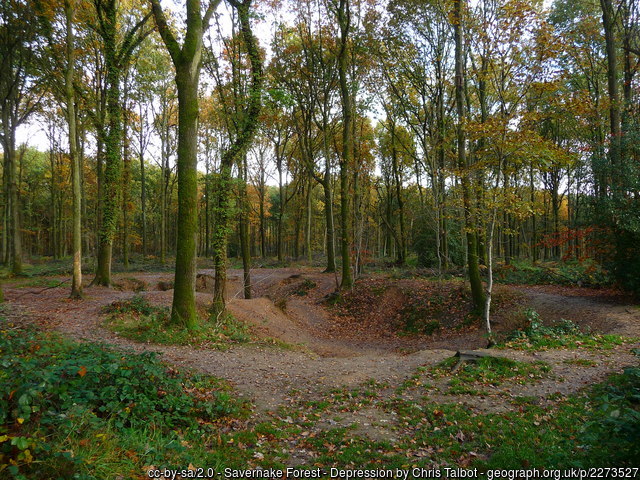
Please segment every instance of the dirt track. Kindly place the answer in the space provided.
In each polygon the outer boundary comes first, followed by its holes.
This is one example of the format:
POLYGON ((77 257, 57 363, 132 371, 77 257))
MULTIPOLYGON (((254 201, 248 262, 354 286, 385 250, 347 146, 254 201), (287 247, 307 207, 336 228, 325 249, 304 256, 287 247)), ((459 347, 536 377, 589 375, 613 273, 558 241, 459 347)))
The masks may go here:
MULTIPOLYGON (((73 302, 67 298, 67 285, 49 289, 5 286, 5 297, 9 306, 8 316, 14 321, 30 321, 55 328, 74 339, 104 342, 134 349, 160 352, 167 361, 197 369, 231 381, 241 393, 253 399, 262 410, 271 410, 286 403, 292 389, 305 396, 340 386, 355 387, 370 379, 396 386, 414 373, 419 366, 433 364, 452 355, 457 348, 480 348, 484 341, 481 331, 468 332, 464 335, 422 343, 410 338, 387 340, 376 338, 361 338, 356 341, 328 337, 325 332, 333 318, 319 303, 335 289, 335 276, 314 270, 259 269, 252 272, 256 299, 240 300, 240 272, 231 270, 228 288, 229 308, 237 318, 254 326, 254 331, 260 336, 276 338, 296 347, 292 349, 251 345, 236 345, 225 351, 141 344, 124 339, 101 327, 103 316, 99 309, 115 300, 129 298, 133 292, 97 287, 86 288, 86 300, 73 302), (290 293, 305 280, 314 284, 304 295, 290 293)), ((630 305, 613 305, 595 297, 570 296, 532 288, 521 288, 526 296, 525 303, 551 320, 568 318, 606 333, 640 336, 640 309, 630 305)), ((557 377, 535 387, 540 397, 556 392, 569 393, 635 362, 628 345, 614 350, 606 357, 586 351, 559 351, 537 354, 503 351, 499 354, 521 360, 544 360, 553 365, 557 377), (596 366, 587 368, 567 363, 578 358, 596 360, 596 366)), ((170 305, 173 290, 159 291, 158 282, 172 280, 169 274, 128 273, 115 278, 134 277, 145 282, 148 288, 142 294, 155 304, 170 305)), ((198 292, 198 304, 204 308, 212 296, 207 292, 198 292)), ((513 392, 526 395, 532 392, 513 392)))

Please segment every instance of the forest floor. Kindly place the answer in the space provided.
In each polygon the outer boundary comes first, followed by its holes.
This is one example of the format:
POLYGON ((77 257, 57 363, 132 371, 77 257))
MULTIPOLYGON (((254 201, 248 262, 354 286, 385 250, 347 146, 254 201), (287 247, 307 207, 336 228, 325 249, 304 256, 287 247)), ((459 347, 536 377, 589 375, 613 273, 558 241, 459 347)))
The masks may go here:
MULTIPOLYGON (((68 283, 52 288, 58 278, 54 276, 36 283, 18 280, 4 284, 8 319, 13 322, 30 322, 55 329, 76 340, 102 342, 141 351, 160 352, 164 360, 177 365, 190 367, 228 380, 244 395, 256 403, 258 412, 272 411, 299 398, 310 399, 339 388, 351 389, 373 382, 383 385, 388 393, 415 377, 416 372, 451 357, 458 350, 481 350, 487 342, 482 328, 465 322, 463 285, 458 279, 437 283, 419 279, 396 279, 381 275, 371 275, 343 302, 330 306, 331 295, 335 290, 337 278, 318 269, 257 269, 252 272, 254 299, 242 300, 241 271, 229 271, 228 308, 237 319, 251 326, 254 337, 279 340, 275 345, 257 342, 232 345, 225 349, 139 343, 121 337, 103 326, 105 315, 101 310, 112 302, 133 297, 131 289, 145 288, 138 293, 154 304, 169 306, 172 298, 171 275, 166 273, 131 273, 114 275, 119 288, 88 287, 83 301, 68 300, 68 283), (431 335, 398 335, 398 316, 409 313, 406 306, 413 301, 408 295, 420 291, 423 305, 413 306, 415 315, 435 313, 442 327, 431 335)), ((638 362, 631 351, 640 336, 640 308, 614 291, 548 286, 497 286, 494 326, 498 333, 513 330, 523 318, 522 312, 527 308, 535 309, 547 324, 566 319, 594 332, 636 338, 633 344, 613 345, 611 349, 555 349, 533 352, 508 349, 492 350, 495 355, 525 362, 545 361, 552 367, 553 375, 536 382, 523 385, 491 386, 473 399, 474 409, 496 411, 508 408, 509 397, 533 396, 543 401, 552 394, 567 395, 638 362)), ((204 311, 211 297, 211 270, 201 270, 196 300, 204 311)), ((432 400, 470 402, 469 395, 451 395, 437 382, 429 395, 432 400)), ((365 409, 352 415, 368 417, 383 414, 365 409)))
MULTIPOLYGON (((601 466, 618 454, 630 459, 633 444, 600 426, 616 420, 625 425, 636 412, 629 409, 626 395, 603 393, 594 386, 629 367, 637 367, 640 342, 640 307, 615 290, 541 286, 497 285, 495 290, 493 324, 499 346, 490 350, 480 320, 471 314, 465 285, 461 278, 440 279, 410 275, 406 272, 373 273, 359 281, 353 291, 335 297, 337 276, 311 268, 253 269, 252 274, 254 299, 242 299, 241 271, 229 270, 228 311, 251 332, 242 342, 205 342, 177 346, 131 340, 110 322, 105 307, 137 298, 152 306, 169 308, 173 294, 171 273, 130 272, 114 276, 115 288, 87 286, 84 300, 69 300, 68 277, 33 277, 7 280, 3 285, 6 301, 3 311, 11 330, 27 323, 81 342, 99 342, 127 350, 158 352, 166 363, 225 379, 237 395, 253 405, 246 417, 232 417, 213 427, 215 435, 200 448, 189 442, 203 443, 199 431, 174 432, 189 449, 178 457, 169 440, 154 437, 151 448, 144 436, 131 448, 132 434, 100 431, 86 435, 110 435, 114 438, 107 449, 90 450, 93 440, 61 432, 67 451, 89 458, 88 472, 101 462, 105 472, 121 471, 119 478, 145 478, 151 465, 174 463, 220 468, 231 465, 241 468, 300 467, 394 468, 483 465, 516 468, 575 464, 601 466), (526 309, 534 309, 546 326, 563 326, 568 319, 585 332, 540 330, 544 335, 507 342, 511 331, 527 329, 526 309), (473 350, 493 357, 455 368, 455 351, 473 350)), ((212 295, 212 270, 200 270, 197 285, 197 303, 203 319, 212 295)), ((617 383, 631 381, 637 369, 628 369, 617 383)))

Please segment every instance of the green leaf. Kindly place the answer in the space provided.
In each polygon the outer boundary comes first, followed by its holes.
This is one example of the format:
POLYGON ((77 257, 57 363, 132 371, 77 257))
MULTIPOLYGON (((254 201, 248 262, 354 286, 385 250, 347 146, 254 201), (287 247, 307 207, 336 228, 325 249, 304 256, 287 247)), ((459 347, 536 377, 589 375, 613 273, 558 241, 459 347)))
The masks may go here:
POLYGON ((30 443, 28 438, 26 437, 14 437, 11 442, 11 444, 15 446, 21 450, 24 450, 28 448, 30 443))

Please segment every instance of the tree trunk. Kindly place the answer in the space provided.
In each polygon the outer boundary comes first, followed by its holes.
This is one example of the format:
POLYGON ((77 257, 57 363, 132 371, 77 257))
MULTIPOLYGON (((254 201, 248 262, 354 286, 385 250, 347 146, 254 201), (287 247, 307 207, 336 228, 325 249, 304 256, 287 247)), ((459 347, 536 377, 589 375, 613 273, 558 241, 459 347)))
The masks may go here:
POLYGON ((183 325, 191 330, 197 326, 197 314, 195 301, 196 261, 196 242, 198 226, 197 211, 197 173, 198 121, 199 108, 198 97, 199 68, 194 68, 194 62, 199 65, 199 54, 197 58, 176 66, 176 81, 178 93, 178 160, 177 164, 178 180, 178 212, 174 292, 171 317, 172 322, 183 325))
POLYGON ((249 231, 249 207, 247 195, 247 164, 246 155, 243 155, 239 164, 239 168, 241 179, 239 200, 240 206, 240 222, 239 227, 241 250, 243 265, 243 283, 244 299, 252 299, 251 288, 251 259, 249 231))
POLYGON ((305 235, 305 248, 308 262, 311 264, 313 260, 312 251, 312 245, 311 241, 312 235, 312 228, 313 206, 312 199, 313 183, 313 179, 309 175, 308 182, 308 186, 306 199, 307 205, 307 219, 305 235))
POLYGON ((226 286, 227 239, 228 231, 228 223, 230 215, 229 199, 231 190, 231 166, 226 158, 223 156, 221 167, 219 183, 216 190, 216 196, 214 205, 215 213, 215 226, 212 237, 213 258, 215 271, 215 279, 213 300, 210 313, 212 320, 217 321, 226 308, 225 294, 226 286))
POLYGON ((325 170, 322 184, 324 193, 324 205, 326 226, 327 234, 326 239, 327 261, 326 273, 336 272, 335 251, 335 230, 333 214, 333 198, 331 186, 331 167, 329 141, 327 133, 328 129, 328 107, 325 105, 323 112, 323 151, 325 158, 325 170))
POLYGON ((225 309, 224 293, 226 281, 226 250, 229 210, 228 206, 230 190, 231 166, 246 154, 258 126, 258 119, 262 105, 261 98, 263 81, 262 64, 257 41, 252 32, 249 17, 249 11, 251 0, 244 0, 240 3, 236 0, 229 0, 237 12, 243 39, 251 65, 251 83, 248 96, 248 105, 244 114, 244 120, 240 129, 237 133, 235 139, 223 155, 221 163, 221 185, 219 189, 216 205, 217 210, 216 215, 217 222, 214 234, 214 263, 216 268, 213 303, 210 311, 212 320, 217 320, 225 309))
POLYGON ((399 218, 400 231, 398 238, 399 242, 397 246, 397 264, 400 266, 404 266, 406 262, 406 256, 407 252, 406 245, 405 217, 404 212, 404 203, 402 193, 402 179, 400 173, 400 169, 398 164, 397 151, 395 140, 396 132, 395 122, 392 121, 391 126, 391 149, 392 171, 394 179, 396 198, 398 202, 399 218))
POLYGON ((129 255, 130 251, 129 244, 129 209, 130 197, 129 193, 131 186, 131 158, 129 153, 130 149, 130 140, 128 132, 128 114, 127 110, 128 92, 128 78, 125 81, 125 88, 123 104, 124 111, 123 130, 123 164, 122 187, 122 213, 123 217, 122 226, 122 235, 123 243, 122 247, 123 265, 125 270, 129 270, 129 255))
POLYGON ((81 167, 78 149, 78 141, 75 106, 75 93, 73 84, 75 65, 75 46, 73 28, 73 12, 74 8, 68 0, 64 4, 66 24, 66 63, 65 78, 66 110, 69 133, 69 148, 72 172, 73 208, 73 268, 71 294, 71 298, 82 298, 83 293, 82 280, 82 212, 81 167))
POLYGON ((22 248, 20 222, 20 215, 17 179, 17 170, 15 146, 15 128, 11 127, 9 118, 3 118, 4 138, 4 159, 7 167, 5 171, 8 175, 7 179, 9 207, 9 216, 10 260, 11 271, 13 275, 20 275, 22 272, 22 248))
POLYGON ((2 262, 5 266, 9 264, 9 238, 8 234, 9 226, 9 221, 8 180, 9 177, 8 172, 7 163, 6 160, 3 164, 3 174, 2 197, 3 201, 2 210, 3 219, 2 240, 2 262))
MULTIPOLYGON (((538 259, 537 234, 538 236, 537 227, 537 217, 534 211, 532 215, 532 238, 531 243, 532 255, 531 255, 533 264, 537 263, 538 259)), ((530 168, 530 202, 533 207, 535 200, 534 170, 534 169, 532 164, 530 168)))
MULTIPOLYGON (((610 172, 611 177, 616 176, 620 167, 621 135, 621 127, 620 104, 618 80, 617 48, 615 38, 614 23, 615 12, 611 0, 600 0, 605 38, 607 62, 607 79, 609 98, 610 134, 611 134, 609 155, 610 159, 610 172)), ((612 180, 612 186, 616 191, 616 185, 620 183, 618 179, 612 180)))
POLYGON ((326 220, 326 234, 327 266, 324 273, 336 272, 335 251, 335 230, 333 214, 333 198, 331 188, 331 182, 330 173, 328 170, 325 174, 323 185, 325 218, 326 220))
POLYGON ((105 53, 105 67, 107 78, 107 108, 109 119, 109 128, 105 140, 105 162, 103 175, 102 196, 102 223, 99 234, 99 244, 98 263, 95 277, 93 283, 97 285, 111 286, 111 278, 112 247, 118 221, 121 173, 122 121, 122 112, 120 100, 120 68, 118 64, 116 42, 116 24, 117 8, 114 3, 109 3, 104 8, 104 14, 106 26, 103 33, 103 38, 105 53))
POLYGON ((146 208, 146 184, 145 167, 143 142, 142 137, 143 119, 141 114, 140 120, 141 122, 141 138, 139 148, 140 148, 139 157, 141 180, 141 218, 142 240, 142 246, 143 260, 146 256, 148 251, 147 242, 147 231, 146 208))
POLYGON ((169 129, 168 120, 169 114, 168 107, 165 103, 165 112, 163 113, 161 139, 161 166, 161 193, 160 218, 161 222, 160 229, 160 255, 162 264, 166 264, 167 242, 167 222, 168 200, 168 193, 170 177, 169 158, 170 153, 169 138, 169 129))
MULTIPOLYGON (((50 232, 52 254, 54 259, 59 259, 58 236, 58 225, 57 198, 56 175, 55 155, 54 146, 53 133, 50 133, 50 142, 49 161, 51 177, 50 185, 51 207, 51 226, 50 224, 51 234, 50 232)), ((10 199, 8 196, 8 181, 10 177, 7 167, 6 171, 7 193, 7 219, 9 219, 10 203, 10 199)), ((9 251, 12 249, 9 245, 9 251)))
POLYGON ((337 11, 337 18, 340 29, 340 43, 338 57, 338 68, 342 110, 342 131, 343 149, 340 161, 341 209, 341 239, 342 273, 341 290, 352 289, 353 283, 351 268, 351 251, 349 189, 349 170, 353 161, 354 143, 352 127, 354 100, 351 93, 348 76, 348 46, 351 23, 350 0, 339 0, 337 11))
POLYGON ((473 213, 473 203, 471 199, 471 190, 466 153, 464 83, 464 58, 462 34, 462 0, 454 0, 454 18, 453 22, 455 42, 455 80, 456 108, 458 117, 457 138, 458 167, 461 171, 462 179, 463 203, 467 248, 467 258, 468 272, 474 307, 478 310, 483 308, 485 301, 482 283, 480 275, 476 240, 475 223, 473 213))
POLYGON ((206 168, 205 181, 205 238, 204 255, 209 258, 210 252, 210 201, 210 165, 208 156, 207 155, 205 167, 206 168))
MULTIPOLYGON (((277 163, 278 175, 278 183, 279 205, 277 228, 277 237, 276 242, 277 258, 279 263, 282 263, 284 259, 283 246, 283 228, 284 206, 284 189, 282 175, 282 162, 279 158, 277 163)), ((275 155, 280 155, 277 151, 275 155)))
POLYGON ((259 223, 260 245, 260 254, 262 259, 265 260, 267 256, 267 241, 266 234, 267 236, 266 227, 265 204, 266 188, 265 184, 266 180, 264 177, 264 168, 261 171, 260 187, 259 198, 259 223))

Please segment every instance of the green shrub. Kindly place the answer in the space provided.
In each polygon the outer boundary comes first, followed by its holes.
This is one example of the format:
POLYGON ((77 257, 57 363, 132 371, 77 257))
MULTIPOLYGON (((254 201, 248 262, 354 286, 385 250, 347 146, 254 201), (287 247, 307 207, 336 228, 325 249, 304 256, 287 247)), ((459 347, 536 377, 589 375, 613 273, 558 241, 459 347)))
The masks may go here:
MULTIPOLYGON (((193 375, 186 375, 164 365, 151 353, 134 354, 117 351, 98 344, 79 344, 64 341, 54 336, 42 334, 34 330, 10 327, 3 320, 0 325, 0 464, 12 464, 11 472, 15 475, 38 471, 40 463, 46 463, 64 454, 56 443, 70 436, 84 436, 87 430, 145 431, 152 429, 161 432, 198 428, 201 421, 213 422, 219 417, 239 413, 239 408, 212 378, 193 375)), ((65 464, 84 461, 80 458, 73 460, 70 456, 65 464)))
POLYGON ((145 297, 141 295, 136 295, 128 299, 116 301, 104 307, 101 312, 111 314, 126 314, 147 315, 160 314, 166 316, 168 315, 168 310, 163 307, 158 307, 151 305, 145 297))
POLYGON ((525 313, 527 325, 524 329, 514 331, 500 347, 505 347, 528 350, 539 350, 551 348, 565 348, 574 349, 578 348, 609 349, 616 345, 620 345, 633 340, 616 335, 607 335, 584 333, 572 321, 563 319, 554 326, 545 326, 538 313, 531 309, 527 309, 525 313))
POLYGON ((640 367, 632 367, 625 369, 624 374, 611 377, 608 383, 598 387, 596 398, 598 417, 591 420, 584 425, 584 442, 589 446, 587 452, 599 457, 601 451, 609 452, 604 460, 612 464, 618 462, 622 465, 631 459, 640 460, 640 367))
POLYGON ((515 262, 509 265, 502 265, 495 268, 495 278, 497 282, 509 284, 552 285, 598 287, 610 286, 613 282, 613 278, 609 271, 592 260, 581 261, 553 262, 534 264, 526 262, 515 262))

